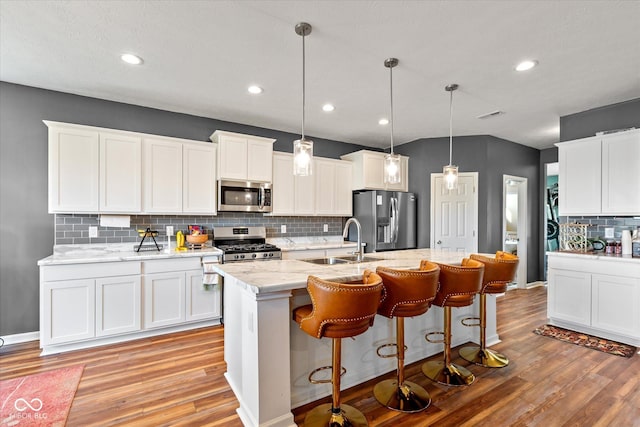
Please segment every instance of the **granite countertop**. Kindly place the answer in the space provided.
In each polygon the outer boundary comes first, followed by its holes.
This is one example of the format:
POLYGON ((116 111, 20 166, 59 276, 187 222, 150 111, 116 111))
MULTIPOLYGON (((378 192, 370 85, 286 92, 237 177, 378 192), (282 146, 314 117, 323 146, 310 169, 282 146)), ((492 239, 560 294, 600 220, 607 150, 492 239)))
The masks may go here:
POLYGON ((308 276, 313 275, 325 280, 342 281, 356 280, 362 277, 363 272, 367 269, 374 270, 379 266, 384 266, 402 269, 411 269, 419 267, 420 261, 424 259, 444 263, 454 264, 459 263, 465 255, 429 249, 408 250, 368 253, 367 257, 381 258, 379 261, 366 262, 350 264, 318 265, 299 260, 263 261, 221 264, 213 265, 214 269, 223 276, 230 276, 238 280, 239 284, 254 293, 265 293, 305 288, 308 276))
POLYGON ((357 247, 357 242, 345 241, 341 235, 337 236, 315 236, 282 238, 267 238, 267 242, 278 246, 283 252, 319 249, 326 249, 352 247, 357 247))
POLYGON ((104 262, 137 261, 172 258, 178 258, 204 256, 221 256, 223 252, 218 249, 213 247, 208 247, 204 249, 181 251, 175 251, 175 245, 172 245, 170 249, 165 248, 160 251, 145 251, 137 252, 133 249, 134 243, 120 243, 118 244, 95 244, 73 245, 62 245, 54 246, 52 255, 38 261, 38 266, 47 266, 69 264, 99 263, 104 262))
POLYGON ((559 251, 550 251, 546 252, 547 256, 569 257, 572 258, 588 258, 594 260, 610 261, 619 262, 633 262, 640 263, 640 257, 632 257, 632 255, 615 255, 607 254, 603 252, 589 252, 583 253, 579 252, 559 251))

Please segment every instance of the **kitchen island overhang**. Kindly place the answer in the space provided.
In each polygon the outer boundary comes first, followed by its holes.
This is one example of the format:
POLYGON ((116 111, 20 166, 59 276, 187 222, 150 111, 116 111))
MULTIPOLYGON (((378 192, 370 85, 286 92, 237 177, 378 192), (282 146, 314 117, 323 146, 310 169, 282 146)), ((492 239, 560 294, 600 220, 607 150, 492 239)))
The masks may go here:
MULTIPOLYGON (((457 265, 467 254, 445 252, 427 249, 375 253, 380 261, 352 264, 318 265, 299 260, 292 260, 216 265, 216 269, 224 278, 225 341, 224 351, 227 368, 225 376, 239 401, 238 413, 245 426, 296 426, 291 409, 331 394, 331 384, 313 385, 308 382, 308 373, 317 367, 331 365, 331 340, 319 340, 305 334, 291 318, 291 311, 297 307, 311 302, 306 290, 307 278, 311 274, 322 279, 340 282, 359 280, 366 269, 375 270, 378 265, 401 269, 416 269, 422 259, 457 265)), ((344 389, 393 371, 397 365, 394 358, 378 358, 376 348, 381 344, 395 342, 395 327, 392 319, 376 316, 374 324, 367 332, 343 343, 343 366, 348 370, 341 381, 344 389)), ((425 332, 443 330, 443 316, 441 307, 432 306, 425 315, 406 319, 406 344, 409 348, 404 359, 409 364, 442 352, 442 345, 427 343, 424 338, 425 332)), ((478 306, 476 301, 472 306, 453 309, 452 345, 456 346, 471 341, 479 343, 479 330, 461 325, 460 318, 478 315, 478 306)), ((490 346, 500 341, 496 332, 495 298, 487 298, 487 341, 490 346)), ((424 384, 429 388, 429 381, 425 378, 424 384)))

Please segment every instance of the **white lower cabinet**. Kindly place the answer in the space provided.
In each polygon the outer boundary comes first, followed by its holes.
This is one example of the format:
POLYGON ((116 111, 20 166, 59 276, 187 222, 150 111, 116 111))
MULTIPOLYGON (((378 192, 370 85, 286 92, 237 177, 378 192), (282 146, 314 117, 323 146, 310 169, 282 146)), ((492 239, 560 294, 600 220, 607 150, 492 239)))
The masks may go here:
POLYGON ((192 321, 217 318, 221 317, 221 299, 222 297, 220 285, 211 285, 207 286, 203 285, 203 281, 202 270, 186 271, 186 296, 185 300, 186 304, 185 321, 192 321))
POLYGON ((41 321, 40 336, 41 345, 56 344, 88 339, 95 337, 95 279, 79 279, 77 280, 67 280, 59 282, 45 282, 42 291, 41 298, 43 302, 41 306, 41 321))
POLYGON ((548 289, 548 315, 550 323, 562 327, 638 346, 640 342, 640 260, 616 260, 586 255, 555 255, 549 252, 548 289))
POLYGON ((185 272, 170 272, 166 273, 145 274, 144 279, 144 325, 145 329, 174 325, 185 321, 185 305, 184 301, 185 291, 185 272))
POLYGON ((96 279, 95 287, 96 293, 96 303, 95 324, 97 337, 119 334, 138 331, 141 329, 141 284, 140 275, 134 276, 126 276, 111 278, 104 278, 96 279))

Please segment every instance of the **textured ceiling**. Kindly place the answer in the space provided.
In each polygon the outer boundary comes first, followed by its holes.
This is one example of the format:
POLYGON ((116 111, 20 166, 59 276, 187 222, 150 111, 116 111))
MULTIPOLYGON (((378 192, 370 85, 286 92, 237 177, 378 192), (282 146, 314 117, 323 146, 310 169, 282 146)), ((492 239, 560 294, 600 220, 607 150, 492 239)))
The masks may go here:
POLYGON ((449 134, 449 95, 443 88, 451 82, 461 85, 454 95, 453 135, 489 134, 535 148, 548 148, 558 141, 558 117, 640 97, 640 1, 154 1, 0 1, 0 79, 4 81, 292 132, 301 133, 301 38, 294 33, 295 24, 306 20, 314 29, 306 39, 307 65, 307 110, 305 131, 307 135, 382 148, 389 146, 389 128, 377 124, 378 119, 389 114, 389 70, 382 64, 387 57, 397 57, 401 63, 394 69, 394 139, 396 144, 449 134), (132 68, 119 60, 121 52, 133 52, 144 58, 144 65, 132 68), (518 74, 512 68, 525 57, 539 60, 538 68, 518 74), (250 96, 245 89, 252 83, 264 87, 263 95, 250 96), (505 114, 482 120, 476 117, 499 109, 505 114), (328 101, 336 105, 334 113, 324 113, 320 107, 328 101))

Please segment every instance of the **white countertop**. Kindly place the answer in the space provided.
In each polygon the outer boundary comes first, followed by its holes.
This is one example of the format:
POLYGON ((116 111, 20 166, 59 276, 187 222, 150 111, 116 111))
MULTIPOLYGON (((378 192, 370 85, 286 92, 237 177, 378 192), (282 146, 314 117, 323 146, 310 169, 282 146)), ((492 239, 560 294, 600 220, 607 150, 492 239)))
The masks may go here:
POLYGON ((417 249, 413 250, 392 251, 365 254, 369 257, 382 258, 378 261, 349 264, 319 265, 299 260, 264 261, 218 264, 212 267, 223 276, 230 276, 236 279, 247 289, 254 293, 265 293, 305 288, 308 276, 313 275, 326 280, 342 281, 355 280, 362 277, 363 272, 367 269, 374 270, 379 266, 385 266, 403 269, 418 268, 421 260, 427 260, 452 264, 460 263, 464 255, 459 253, 452 253, 429 249, 417 249))
POLYGON ((137 252, 133 249, 135 242, 129 243, 105 244, 65 245, 54 246, 52 255, 38 261, 38 266, 45 266, 69 264, 77 264, 124 261, 135 261, 150 260, 168 258, 178 258, 202 256, 221 256, 223 252, 216 248, 210 247, 204 249, 181 251, 175 251, 175 245, 172 245, 170 250, 165 248, 160 251, 145 251, 137 252))
POLYGON ((600 260, 605 261, 623 262, 640 263, 640 257, 632 257, 632 255, 614 255, 608 254, 601 252, 596 253, 590 252, 586 253, 574 252, 554 251, 546 252, 547 256, 553 256, 571 258, 575 258, 590 259, 596 261, 600 260))
POLYGON ((341 235, 337 236, 315 236, 282 238, 267 238, 267 242, 278 246, 283 252, 319 249, 346 248, 353 248, 357 247, 357 242, 345 241, 341 235))

